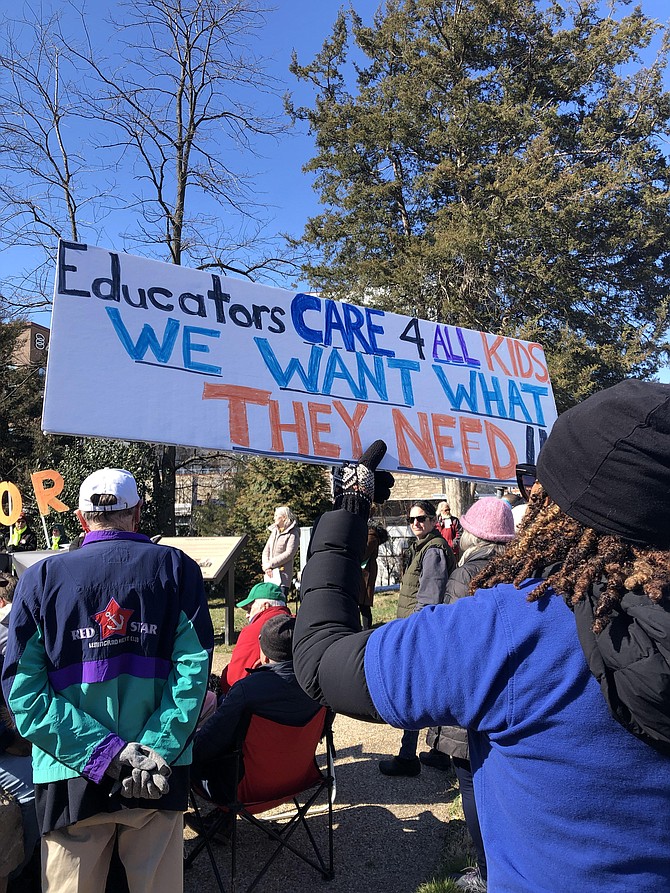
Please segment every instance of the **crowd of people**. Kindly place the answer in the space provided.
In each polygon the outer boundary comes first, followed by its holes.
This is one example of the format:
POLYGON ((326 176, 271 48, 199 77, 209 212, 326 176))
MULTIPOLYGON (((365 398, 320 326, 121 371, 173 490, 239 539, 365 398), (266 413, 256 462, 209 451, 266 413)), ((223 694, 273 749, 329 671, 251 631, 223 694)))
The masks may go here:
MULTIPOLYGON (((559 417, 534 466, 520 466, 521 501, 482 496, 458 519, 446 502, 414 501, 406 516, 413 536, 399 587, 397 620, 376 626, 371 622, 377 554, 387 532, 369 516, 392 493, 393 477, 378 469, 386 448, 378 441, 339 477, 332 510, 315 521, 295 617, 287 605, 299 539, 298 521, 288 506, 277 506, 258 570, 262 578, 239 603, 248 617, 221 677, 211 682, 213 632, 202 577, 191 558, 138 532, 143 501, 130 471, 103 468, 81 483, 77 513, 84 535, 77 550, 63 551, 64 529, 58 533, 53 556, 26 569, 19 583, 7 572, 0 579, 0 650, 5 707, 0 726, 0 788, 22 813, 21 839, 0 879, 21 871, 40 837, 44 890, 104 891, 111 865, 120 870, 129 893, 182 890, 183 815, 198 834, 220 818, 217 808, 198 821, 187 811, 190 782, 215 805, 231 801, 237 780, 230 763, 252 715, 300 729, 323 708, 402 729, 399 752, 378 765, 394 785, 423 771, 455 771, 477 863, 452 878, 457 889, 491 893, 590 890, 606 892, 670 889, 670 828, 662 819, 670 792, 669 574, 670 386, 628 380, 590 398, 559 417), (429 749, 417 754, 423 728, 429 749)), ((29 542, 24 518, 11 546, 29 542)))

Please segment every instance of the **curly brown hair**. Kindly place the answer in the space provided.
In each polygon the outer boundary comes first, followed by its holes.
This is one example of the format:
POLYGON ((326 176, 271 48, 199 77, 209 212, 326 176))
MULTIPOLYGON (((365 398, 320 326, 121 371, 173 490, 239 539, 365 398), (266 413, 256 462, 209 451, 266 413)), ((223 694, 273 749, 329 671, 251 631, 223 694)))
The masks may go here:
POLYGON ((593 632, 597 634, 603 630, 626 591, 633 590, 643 591, 652 601, 657 602, 670 595, 670 551, 648 546, 638 546, 627 543, 615 536, 599 533, 568 516, 549 497, 539 483, 534 489, 526 514, 517 535, 503 555, 494 557, 486 567, 471 583, 471 593, 477 588, 491 588, 500 583, 512 583, 517 587, 527 578, 545 576, 542 582, 527 596, 530 603, 539 600, 550 588, 572 606, 583 598, 595 583, 605 583, 594 613, 593 632))

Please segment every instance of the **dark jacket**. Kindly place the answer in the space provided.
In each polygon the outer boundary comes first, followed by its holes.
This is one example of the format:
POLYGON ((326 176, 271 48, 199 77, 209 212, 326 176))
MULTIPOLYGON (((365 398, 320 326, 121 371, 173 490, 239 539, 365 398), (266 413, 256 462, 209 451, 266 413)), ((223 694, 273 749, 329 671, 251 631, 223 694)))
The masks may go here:
MULTIPOLYGON (((155 544, 142 534, 113 530, 89 531, 82 548, 73 553, 64 552, 31 566, 22 574, 14 595, 3 679, 5 697, 14 714, 18 732, 31 741, 37 810, 43 834, 101 812, 117 811, 127 806, 118 793, 110 796, 114 781, 105 773, 113 757, 127 741, 137 741, 157 750, 172 767, 169 790, 157 807, 162 810, 184 810, 188 802, 188 767, 191 761, 191 740, 206 690, 210 670, 213 633, 201 571, 195 562, 179 550, 155 544)), ((155 808, 155 801, 135 800, 131 808, 155 808)))
POLYGON ((27 527, 21 534, 18 544, 9 544, 6 551, 11 552, 37 551, 37 537, 34 531, 29 527, 27 527))
POLYGON ((670 756, 670 651, 667 646, 670 639, 670 613, 665 598, 659 603, 654 603, 642 592, 626 592, 606 628, 596 636, 593 632, 594 611, 604 586, 602 583, 573 607, 579 639, 590 669, 598 682, 611 714, 624 728, 659 751, 670 756))
POLYGON ((406 618, 428 604, 439 604, 443 600, 448 577, 456 566, 454 553, 435 527, 421 540, 417 540, 410 548, 410 562, 402 577, 398 599, 397 618, 406 618))
POLYGON ((342 509, 324 513, 314 523, 310 545, 310 554, 301 578, 301 597, 309 596, 297 613, 294 641, 293 665, 301 686, 316 700, 336 713, 343 712, 356 718, 383 722, 372 701, 367 688, 364 665, 365 647, 374 630, 366 630, 352 636, 353 630, 360 630, 360 616, 357 602, 360 589, 361 564, 367 539, 367 525, 364 518, 342 509), (298 638, 302 639, 298 650, 294 645, 298 638), (322 681, 327 687, 327 692, 323 692, 322 681))
POLYGON ((225 666, 220 678, 220 692, 225 695, 237 681, 245 678, 258 661, 260 656, 259 634, 264 624, 271 618, 284 615, 291 616, 290 610, 285 606, 273 606, 255 615, 247 625, 240 632, 236 643, 233 649, 229 663, 225 666))
POLYGON ((232 687, 227 695, 220 699, 216 713, 198 730, 194 743, 192 773, 193 779, 201 783, 203 779, 207 780, 210 791, 217 802, 226 802, 234 792, 232 788, 236 766, 235 762, 227 758, 235 751, 244 737, 252 714, 290 726, 303 726, 319 711, 320 705, 306 694, 297 682, 291 661, 260 666, 252 671, 232 687))
MULTIPOLYGON (((4 695, 0 689, 0 752, 4 752, 6 748, 16 743, 17 737, 11 715, 6 705, 4 695)), ((4 657, 0 656, 0 671, 1 673, 4 661, 4 657)))
POLYGON ((444 603, 451 604, 459 599, 470 595, 469 589, 472 579, 482 571, 496 553, 497 544, 490 544, 477 549, 468 555, 464 563, 455 569, 450 576, 447 584, 444 603))

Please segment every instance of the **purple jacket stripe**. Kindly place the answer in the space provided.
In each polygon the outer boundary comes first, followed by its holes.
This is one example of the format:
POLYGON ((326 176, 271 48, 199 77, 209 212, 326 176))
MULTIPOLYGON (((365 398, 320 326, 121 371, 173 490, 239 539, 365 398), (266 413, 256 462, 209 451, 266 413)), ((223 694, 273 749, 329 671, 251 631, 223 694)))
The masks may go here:
POLYGON ((127 742, 111 732, 93 751, 89 760, 83 770, 82 774, 94 782, 99 783, 103 777, 112 760, 125 746, 127 742))
POLYGON ((49 673, 49 679, 52 686, 56 691, 63 691, 71 685, 77 684, 102 682, 116 678, 121 675, 128 674, 140 678, 150 678, 167 679, 172 667, 171 661, 154 657, 129 654, 122 654, 108 659, 91 661, 86 661, 80 664, 74 664, 49 673))

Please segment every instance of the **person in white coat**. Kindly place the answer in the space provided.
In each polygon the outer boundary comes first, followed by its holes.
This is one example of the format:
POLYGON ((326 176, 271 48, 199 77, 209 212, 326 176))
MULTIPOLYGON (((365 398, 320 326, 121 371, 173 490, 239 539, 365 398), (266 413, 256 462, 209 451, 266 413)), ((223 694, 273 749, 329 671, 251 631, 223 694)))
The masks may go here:
POLYGON ((287 599, 293 574, 293 561, 299 547, 299 530, 295 516, 287 506, 280 506, 275 509, 274 516, 274 523, 269 527, 270 535, 263 550, 262 561, 262 566, 266 579, 279 584, 287 599))

